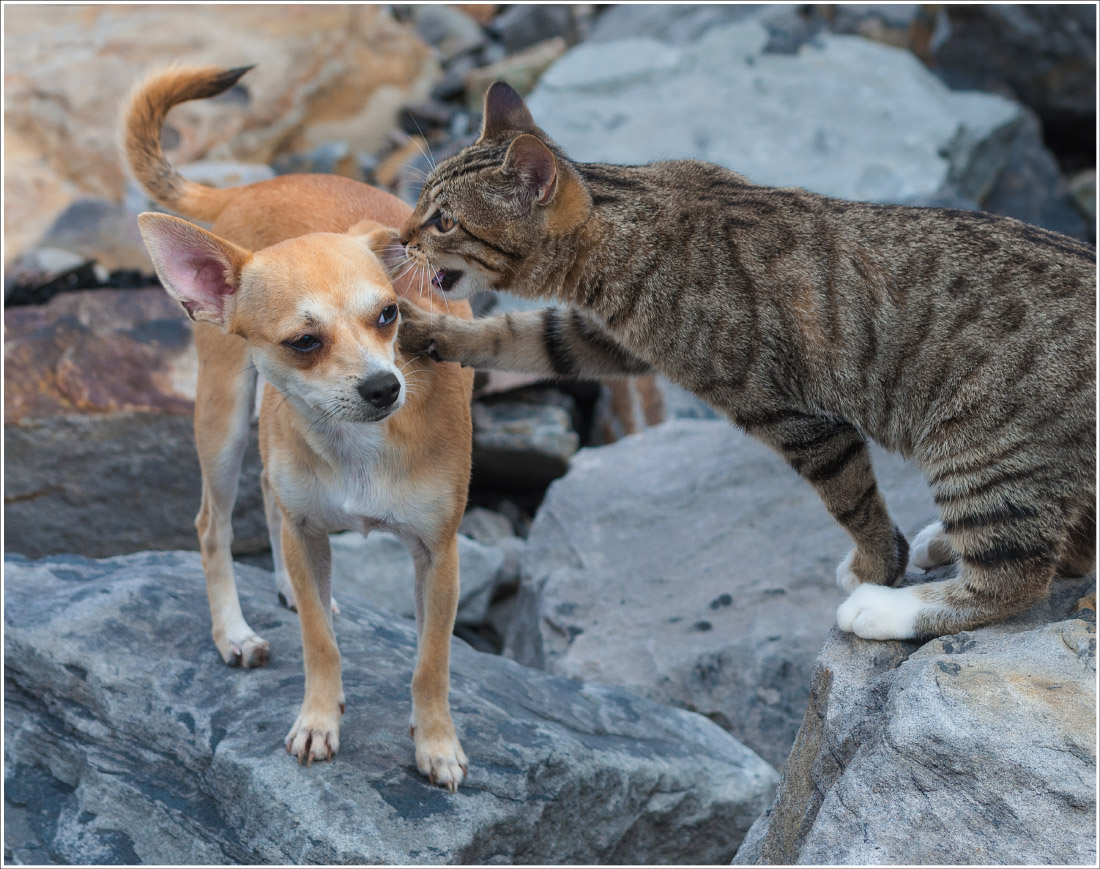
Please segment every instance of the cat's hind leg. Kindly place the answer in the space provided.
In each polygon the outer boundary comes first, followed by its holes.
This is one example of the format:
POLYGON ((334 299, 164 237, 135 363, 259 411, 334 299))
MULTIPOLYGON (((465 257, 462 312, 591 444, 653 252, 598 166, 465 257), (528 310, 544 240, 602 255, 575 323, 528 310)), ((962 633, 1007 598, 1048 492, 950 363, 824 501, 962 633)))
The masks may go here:
POLYGON ((910 550, 910 562, 916 567, 925 570, 957 561, 957 555, 951 547, 949 539, 942 522, 937 521, 929 524, 924 528, 913 538, 910 550))
POLYGON ((864 583, 878 586, 891 585, 903 574, 908 560, 908 543, 891 518, 876 483, 866 442, 858 430, 850 424, 792 410, 780 410, 738 419, 746 430, 779 452, 801 476, 813 486, 829 511, 855 541, 856 546, 837 568, 837 581, 842 589, 849 592, 864 583))
POLYGON ((897 589, 858 588, 837 611, 839 627, 867 639, 910 639, 955 633, 1013 615, 1044 597, 1061 554, 1065 552, 1076 517, 1067 516, 1055 483, 1043 467, 992 469, 980 483, 973 484, 969 490, 937 488, 936 499, 941 509, 945 534, 952 550, 959 554, 960 569, 956 578, 897 589))
POLYGON ((1071 528, 1066 542, 1060 555, 1057 573, 1066 576, 1082 576, 1094 570, 1096 557, 1096 508, 1094 498, 1094 493, 1090 492, 1086 502, 1079 510, 1075 521, 1071 528))

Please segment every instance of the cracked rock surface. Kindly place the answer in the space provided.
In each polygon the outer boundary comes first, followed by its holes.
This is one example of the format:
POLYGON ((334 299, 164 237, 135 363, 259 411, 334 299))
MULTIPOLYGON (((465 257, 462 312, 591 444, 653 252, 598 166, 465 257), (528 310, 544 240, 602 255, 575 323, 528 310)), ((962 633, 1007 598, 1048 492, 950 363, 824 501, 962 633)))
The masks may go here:
POLYGON ((770 801, 777 777, 774 769, 703 716, 653 703, 617 688, 592 686, 524 668, 509 659, 475 652, 458 640, 453 642, 451 706, 470 763, 470 778, 455 796, 431 786, 417 772, 408 730, 409 688, 415 656, 414 626, 345 597, 336 627, 343 658, 347 708, 336 759, 301 768, 283 751, 283 739, 302 697, 303 681, 298 617, 277 605, 269 573, 238 564, 242 606, 252 626, 271 642, 273 660, 258 671, 227 669, 213 646, 199 556, 195 553, 149 552, 102 560, 57 555, 37 562, 10 555, 5 559, 5 862, 174 863, 729 862, 745 831, 770 801))
POLYGON ((1096 641, 1095 596, 1082 607, 1079 602, 1096 588, 1096 574, 1084 578, 1055 580, 1049 599, 1007 622, 921 643, 864 641, 833 629, 814 667, 810 704, 772 807, 752 828, 734 861, 738 864, 1054 864, 1096 865, 1096 641))

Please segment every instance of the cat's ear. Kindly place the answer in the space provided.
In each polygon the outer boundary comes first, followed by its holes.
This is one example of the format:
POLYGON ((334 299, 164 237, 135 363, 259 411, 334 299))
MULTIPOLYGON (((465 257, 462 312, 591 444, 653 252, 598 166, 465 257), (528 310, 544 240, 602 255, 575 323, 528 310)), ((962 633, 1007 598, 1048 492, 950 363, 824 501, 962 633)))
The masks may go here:
POLYGON ((503 170, 505 174, 515 180, 520 198, 525 201, 545 206, 552 200, 556 190, 558 177, 557 165, 554 155, 546 145, 534 135, 524 134, 516 138, 511 144, 506 155, 503 170))
POLYGON ((538 129, 521 96, 510 86, 502 81, 497 81, 490 86, 485 95, 483 109, 483 122, 479 142, 499 138, 504 138, 517 132, 534 132, 538 129))
POLYGON ((251 253, 197 226, 174 216, 147 212, 138 216, 138 224, 155 269, 166 291, 183 305, 191 319, 226 327, 231 317, 235 292, 239 289, 242 269, 252 257, 251 253))

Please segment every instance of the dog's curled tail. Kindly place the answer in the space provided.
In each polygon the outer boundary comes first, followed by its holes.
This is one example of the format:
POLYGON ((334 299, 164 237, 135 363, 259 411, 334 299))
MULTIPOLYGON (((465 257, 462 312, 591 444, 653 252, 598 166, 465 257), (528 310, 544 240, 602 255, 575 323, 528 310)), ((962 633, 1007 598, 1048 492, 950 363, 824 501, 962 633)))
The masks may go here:
POLYGON ((121 134, 121 146, 134 177, 155 200, 179 214, 192 219, 213 222, 234 196, 232 188, 218 189, 191 182, 178 173, 168 162, 161 146, 161 129, 168 111, 175 105, 192 100, 212 97, 230 89, 252 66, 229 69, 213 67, 174 66, 153 73, 136 85, 130 96, 124 113, 121 134))

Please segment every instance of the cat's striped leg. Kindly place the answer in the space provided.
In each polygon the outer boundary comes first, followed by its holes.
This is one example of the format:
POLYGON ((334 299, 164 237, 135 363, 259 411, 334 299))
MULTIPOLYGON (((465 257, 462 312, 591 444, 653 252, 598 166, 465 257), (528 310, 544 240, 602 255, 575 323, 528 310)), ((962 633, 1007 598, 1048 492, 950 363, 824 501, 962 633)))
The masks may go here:
POLYGON ((1094 570, 1096 558, 1096 516, 1095 493, 1090 491, 1083 506, 1078 508, 1076 519, 1071 528, 1065 545, 1060 555, 1057 573, 1067 576, 1082 576, 1094 570))
POLYGON ((538 375, 550 378, 598 379, 608 377, 634 376, 649 373, 649 367, 614 341, 597 320, 575 308, 547 308, 539 311, 508 313, 471 321, 426 312, 402 299, 399 340, 402 351, 430 356, 440 361, 454 361, 472 367, 538 375))
POLYGON ((969 488, 937 486, 936 497, 943 519, 943 527, 952 550, 959 554, 960 571, 956 578, 897 589, 858 588, 837 611, 838 626, 867 639, 907 639, 943 635, 969 629, 1016 613, 1043 598, 1070 537, 1072 522, 1045 477, 1045 468, 988 468, 980 482, 971 480, 969 488))
POLYGON ((837 582, 843 590, 850 591, 861 584, 892 585, 904 572, 908 557, 908 544, 890 516, 876 483, 866 442, 857 429, 849 424, 791 410, 743 416, 737 420, 747 431, 778 451, 804 479, 814 487, 828 510, 856 542, 856 546, 837 568, 837 582))

